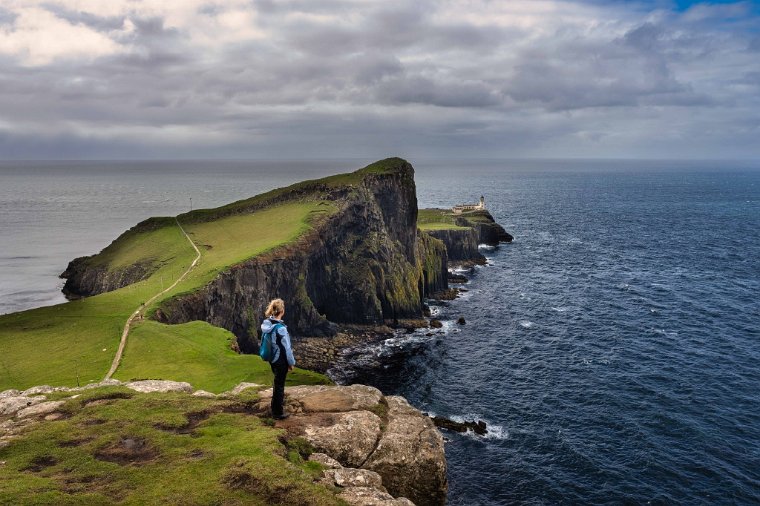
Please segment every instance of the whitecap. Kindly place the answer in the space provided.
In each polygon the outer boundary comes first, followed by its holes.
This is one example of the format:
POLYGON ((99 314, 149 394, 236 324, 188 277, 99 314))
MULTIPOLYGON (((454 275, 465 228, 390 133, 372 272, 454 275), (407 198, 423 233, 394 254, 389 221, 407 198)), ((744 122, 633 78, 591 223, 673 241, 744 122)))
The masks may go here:
POLYGON ((552 310, 559 312, 567 312, 568 310, 568 308, 563 306, 561 307, 551 307, 552 310))
POLYGON ((505 440, 509 438, 509 433, 507 429, 501 425, 491 423, 489 420, 475 413, 469 413, 462 415, 453 415, 446 417, 457 423, 463 423, 467 421, 474 422, 483 421, 486 425, 486 435, 478 435, 473 431, 468 429, 466 432, 459 434, 476 439, 505 440))
POLYGON ((492 245, 486 244, 478 244, 478 248, 481 249, 488 251, 494 251, 496 248, 497 247, 492 245))
POLYGON ((532 328, 534 325, 534 323, 528 320, 524 320, 519 322, 520 326, 524 328, 532 328))

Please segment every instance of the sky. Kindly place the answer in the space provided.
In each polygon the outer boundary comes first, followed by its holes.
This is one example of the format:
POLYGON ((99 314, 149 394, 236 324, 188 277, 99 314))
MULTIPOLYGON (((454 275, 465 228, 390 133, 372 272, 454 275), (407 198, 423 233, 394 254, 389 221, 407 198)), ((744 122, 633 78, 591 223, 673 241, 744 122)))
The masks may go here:
POLYGON ((441 158, 617 158, 760 159, 760 10, 756 2, 493 0, 1 0, 0 5, 0 159, 375 158, 390 156, 441 158))

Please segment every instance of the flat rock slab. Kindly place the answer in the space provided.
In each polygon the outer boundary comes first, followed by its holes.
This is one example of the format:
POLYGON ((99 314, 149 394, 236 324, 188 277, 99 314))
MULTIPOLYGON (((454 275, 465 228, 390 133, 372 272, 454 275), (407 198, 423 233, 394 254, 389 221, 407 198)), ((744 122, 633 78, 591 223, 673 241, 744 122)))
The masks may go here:
MULTIPOLYGON (((372 409, 379 404, 383 396, 381 392, 376 388, 364 385, 335 386, 316 385, 318 386, 298 386, 286 388, 285 392, 286 398, 286 406, 293 412, 316 413, 341 412, 372 409)), ((263 409, 271 402, 272 388, 261 391, 260 396, 260 404, 263 409)))
POLYGON ((6 398, 9 397, 17 397, 21 395, 20 391, 15 389, 11 389, 1 392, 0 393, 0 399, 6 398))
POLYGON ((341 413, 319 413, 294 416, 276 423, 277 427, 285 428, 289 433, 303 437, 312 444, 318 452, 326 453, 343 465, 349 467, 359 467, 374 450, 381 432, 379 416, 367 411, 350 411, 341 413))
POLYGON ((24 408, 17 413, 17 418, 24 418, 32 416, 46 415, 56 410, 66 402, 61 400, 59 401, 49 401, 43 402, 24 408))
MULTIPOLYGON (((257 383, 247 382, 241 382, 232 389, 219 395, 223 397, 238 395, 245 390, 251 388, 258 389, 265 386, 257 383)), ((270 390, 270 398, 271 396, 271 388, 270 390)))
POLYGON ((355 506, 414 506, 414 503, 404 497, 396 498, 387 493, 377 489, 369 487, 349 487, 342 491, 338 496, 349 504, 355 506))
POLYGON ((192 393, 194 389, 189 383, 164 380, 143 380, 126 383, 125 386, 133 390, 144 393, 155 392, 181 392, 192 393))
POLYGON ((53 392, 64 391, 70 391, 69 387, 55 387, 47 385, 41 385, 32 387, 24 391, 22 395, 29 396, 41 394, 48 394, 53 392))
POLYGON ((211 398, 217 398, 216 394, 203 390, 198 390, 192 393, 192 395, 196 397, 211 398))
POLYGON ((11 396, 0 399, 0 415, 12 415, 25 408, 37 404, 46 400, 47 399, 43 396, 26 397, 28 396, 11 396))

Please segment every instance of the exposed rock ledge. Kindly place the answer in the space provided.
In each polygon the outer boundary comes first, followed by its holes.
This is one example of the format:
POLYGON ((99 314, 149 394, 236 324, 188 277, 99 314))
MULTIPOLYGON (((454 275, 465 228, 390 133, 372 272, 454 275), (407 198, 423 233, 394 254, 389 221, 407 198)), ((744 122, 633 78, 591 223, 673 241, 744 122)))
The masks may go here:
MULTIPOLYGON (((277 422, 276 426, 285 430, 289 435, 304 437, 317 451, 309 457, 327 468, 323 473, 321 482, 339 488, 339 497, 348 503, 358 505, 437 505, 445 503, 447 490, 446 467, 443 438, 431 419, 410 405, 402 396, 383 396, 378 389, 362 385, 340 386, 320 386, 293 386, 286 389, 286 408, 292 415, 289 419, 277 422)), ((266 416, 271 396, 271 388, 262 390, 263 386, 251 383, 242 383, 229 391, 218 395, 199 390, 184 382, 151 380, 123 383, 116 380, 107 381, 78 388, 39 386, 22 391, 12 390, 0 392, 0 448, 9 445, 29 424, 55 420, 63 416, 57 410, 65 403, 61 400, 47 400, 46 394, 57 392, 75 392, 103 386, 122 385, 141 393, 158 392, 182 392, 198 396, 232 399, 250 389, 259 390, 258 414, 266 416)))

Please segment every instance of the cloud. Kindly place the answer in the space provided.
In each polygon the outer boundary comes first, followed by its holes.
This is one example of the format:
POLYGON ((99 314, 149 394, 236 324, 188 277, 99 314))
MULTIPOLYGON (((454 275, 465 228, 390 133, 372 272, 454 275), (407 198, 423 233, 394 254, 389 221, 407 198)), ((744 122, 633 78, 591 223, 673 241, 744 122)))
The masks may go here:
POLYGON ((91 59, 120 52, 125 49, 111 37, 90 28, 83 24, 72 24, 44 9, 35 7, 27 7, 12 11, 13 22, 0 29, 0 53, 17 57, 22 65, 31 66, 44 65, 61 58, 72 59, 82 58, 91 59))
POLYGON ((698 4, 682 12, 636 2, 614 3, 549 0, 512 1, 462 0, 406 2, 399 0, 169 0, 162 2, 143 0, 5 0, 0 19, 0 157, 293 156, 362 156, 385 149, 410 156, 448 155, 523 156, 760 156, 755 140, 760 103, 758 96, 758 18, 746 4, 698 4))

